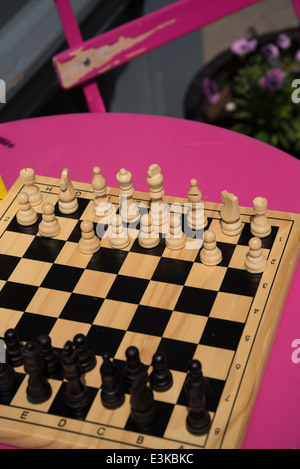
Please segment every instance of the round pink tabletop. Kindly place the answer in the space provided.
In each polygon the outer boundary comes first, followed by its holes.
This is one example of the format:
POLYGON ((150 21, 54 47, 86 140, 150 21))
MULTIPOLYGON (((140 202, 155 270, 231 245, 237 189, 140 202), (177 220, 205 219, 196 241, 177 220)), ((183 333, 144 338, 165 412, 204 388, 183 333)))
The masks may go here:
MULTIPOLYGON (((196 178, 205 201, 221 203, 221 191, 225 189, 237 195, 241 206, 252 206, 253 199, 259 195, 266 196, 269 209, 296 213, 300 213, 300 162, 287 154, 253 139, 216 127, 173 118, 108 113, 54 116, 0 124, 0 149, 1 153, 0 174, 8 189, 17 178, 22 167, 32 167, 36 174, 59 178, 62 169, 68 167, 72 180, 91 183, 94 165, 99 165, 109 187, 117 187, 116 175, 122 166, 131 171, 133 185, 136 190, 148 192, 147 169, 153 162, 161 166, 164 177, 164 187, 166 195, 187 197, 190 179, 196 178)), ((298 293, 300 274, 300 265, 298 265, 260 389, 244 443, 244 448, 300 448, 299 403, 300 375, 300 364, 292 363, 292 341, 300 338, 300 299, 298 293)))

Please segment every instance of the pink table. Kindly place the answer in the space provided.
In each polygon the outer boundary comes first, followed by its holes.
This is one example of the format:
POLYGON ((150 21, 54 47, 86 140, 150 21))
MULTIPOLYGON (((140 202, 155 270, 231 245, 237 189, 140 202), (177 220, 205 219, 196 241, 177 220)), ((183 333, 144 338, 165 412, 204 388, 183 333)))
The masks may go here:
MULTIPOLYGON (((220 193, 225 189, 237 195, 241 206, 252 206, 253 199, 258 195, 263 195, 268 199, 269 209, 300 213, 300 162, 294 158, 269 146, 238 134, 215 127, 179 119, 129 114, 86 114, 39 118, 0 125, 1 160, 0 173, 7 187, 11 186, 23 167, 32 167, 37 174, 59 178, 63 167, 68 168, 74 181, 92 182, 92 167, 100 165, 108 186, 117 187, 116 175, 122 166, 132 172, 134 189, 147 192, 147 170, 150 164, 157 163, 161 166, 164 177, 164 186, 166 195, 186 197, 190 179, 197 178, 204 200, 222 203, 220 193)), ((292 363, 291 356, 293 351, 291 344, 296 339, 300 339, 300 301, 298 293, 300 274, 299 263, 289 294, 244 443, 244 448, 300 448, 299 403, 300 375, 300 364, 292 363)))

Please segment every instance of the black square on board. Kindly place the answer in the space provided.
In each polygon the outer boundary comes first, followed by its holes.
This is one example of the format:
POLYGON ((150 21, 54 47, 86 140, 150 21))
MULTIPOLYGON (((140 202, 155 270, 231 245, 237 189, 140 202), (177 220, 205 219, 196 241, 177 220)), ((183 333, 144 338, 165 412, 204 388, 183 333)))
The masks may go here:
POLYGON ((192 343, 175 340, 166 338, 162 338, 158 347, 156 351, 161 351, 165 353, 168 367, 171 369, 183 372, 187 372, 187 368, 189 361, 193 358, 197 345, 192 343))
POLYGON ((161 233, 159 233, 160 240, 159 244, 155 247, 150 249, 146 249, 139 245, 138 238, 135 239, 130 250, 132 252, 143 254, 161 257, 165 249, 165 239, 163 238, 161 233))
POLYGON ((53 264, 42 283, 41 287, 58 290, 70 292, 74 289, 82 274, 84 270, 80 268, 62 265, 58 264, 53 264))
POLYGON ((86 417, 89 410, 94 400, 98 390, 97 388, 89 387, 87 388, 90 397, 90 401, 88 405, 80 412, 76 412, 68 408, 65 403, 66 382, 62 382, 62 383, 48 411, 48 414, 60 416, 60 417, 76 419, 83 421, 86 417))
POLYGON ((37 286, 33 286, 19 283, 11 282, 7 281, 3 287, 0 292, 0 307, 10 309, 21 311, 25 311, 25 310, 35 294, 38 288, 37 286))
POLYGON ((118 273, 128 253, 129 252, 116 249, 111 249, 103 247, 91 257, 91 259, 86 268, 92 270, 101 271, 116 274, 118 273))
POLYGON ((50 334, 51 331, 56 321, 56 318, 48 316, 35 314, 31 313, 24 313, 20 319, 16 326, 20 336, 20 340, 26 342, 30 340, 36 341, 40 335, 45 334, 50 334))
POLYGON ((129 331, 146 334, 149 335, 162 336, 172 313, 172 311, 148 306, 139 305, 136 311, 128 328, 129 331))
MULTIPOLYGON (((76 223, 76 224, 68 238, 67 241, 71 242, 78 243, 81 238, 82 234, 81 229, 81 224, 83 220, 81 220, 76 223)), ((108 227, 107 226, 100 223, 94 222, 93 225, 95 234, 100 238, 101 238, 100 235, 101 230, 97 229, 98 226, 108 227)))
POLYGON ((253 274, 249 273, 245 270, 241 269, 228 268, 227 270, 220 288, 220 291, 228 293, 237 294, 235 295, 255 296, 258 287, 262 276, 262 274, 253 274))
POLYGON ((192 287, 184 286, 181 293, 176 305, 175 308, 176 311, 205 316, 209 316, 211 310, 218 292, 217 291, 201 289, 192 287))
POLYGON ((171 416, 174 406, 175 405, 165 402, 159 401, 155 401, 156 413, 154 418, 152 422, 148 425, 137 425, 132 419, 130 415, 125 426, 125 430, 146 434, 161 438, 163 437, 171 416))
POLYGON ((46 262, 54 262, 59 254, 65 243, 63 240, 56 239, 52 238, 46 238, 38 236, 34 238, 34 239, 28 248, 23 257, 29 259, 41 261, 46 262))
POLYGON ((113 328, 107 327, 102 326, 92 325, 87 335, 87 340, 89 347, 93 350, 96 355, 102 355, 107 352, 111 358, 113 358, 123 338, 125 331, 113 328))
POLYGON ((70 218, 73 219, 77 219, 79 220, 86 208, 90 201, 89 199, 85 199, 83 198, 77 197, 78 204, 78 208, 75 213, 67 214, 62 213, 59 209, 58 202, 55 205, 55 216, 60 217, 70 218))
MULTIPOLYGON (((218 264, 219 266, 228 267, 235 249, 237 245, 230 243, 218 242, 217 245, 220 250, 221 250, 222 254, 222 261, 218 264)), ((200 252, 199 252, 195 261, 195 262, 202 263, 201 259, 200 258, 200 252)))
POLYGON ((14 384, 13 388, 10 392, 6 394, 7 393, 0 394, 0 404, 9 406, 10 404, 14 398, 15 395, 21 385, 23 381, 26 376, 24 373, 15 372, 16 380, 15 384, 14 384))
POLYGON ((16 216, 15 215, 7 228, 7 231, 10 231, 25 234, 34 235, 34 236, 38 233, 39 227, 39 223, 41 222, 42 216, 39 212, 37 215, 38 219, 36 223, 30 226, 23 226, 18 223, 16 216))
POLYGON ((160 260, 152 277, 152 280, 157 281, 170 283, 175 284, 183 285, 185 282, 188 276, 194 262, 185 261, 163 257, 160 260))
POLYGON ((3 280, 8 280, 8 279, 12 273, 19 262, 21 258, 17 257, 3 254, 0 254, 0 279, 3 280))
MULTIPOLYGON (((243 230, 239 238, 238 245, 247 245, 248 247, 249 240, 254 236, 251 232, 250 227, 250 223, 245 223, 243 230)), ((269 236, 265 237, 266 238, 261 238, 262 244, 262 248, 269 249, 271 249, 273 245, 278 231, 278 227, 274 226, 272 226, 272 230, 269 236)))
MULTIPOLYGON (((209 388, 206 397, 206 409, 210 412, 216 412, 223 390, 225 383, 225 381, 213 378, 208 378, 209 388)), ((187 406, 187 401, 186 397, 185 384, 186 380, 185 380, 178 398, 177 403, 184 406, 187 406)))
POLYGON ((60 318, 65 319, 86 323, 92 324, 103 302, 103 299, 91 296, 72 293, 63 309, 62 313, 60 314, 60 318))
POLYGON ((129 276, 118 275, 108 293, 107 298, 113 300, 120 301, 137 304, 139 303, 149 283, 149 280, 131 277, 129 276))
POLYGON ((209 317, 206 324, 204 329, 199 343, 203 345, 220 348, 232 350, 236 350, 239 342, 244 328, 244 324, 238 322, 209 317))

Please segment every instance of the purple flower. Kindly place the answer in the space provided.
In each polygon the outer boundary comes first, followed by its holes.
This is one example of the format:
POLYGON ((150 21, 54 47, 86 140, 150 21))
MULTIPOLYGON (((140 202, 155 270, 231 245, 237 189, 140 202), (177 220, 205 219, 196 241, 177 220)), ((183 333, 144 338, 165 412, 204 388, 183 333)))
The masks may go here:
POLYGON ((278 65, 279 62, 280 52, 278 47, 272 43, 269 43, 261 48, 261 53, 267 58, 268 62, 271 66, 278 65))
POLYGON ((272 92, 282 88, 287 74, 280 69, 273 69, 268 72, 268 74, 260 79, 260 84, 261 88, 266 89, 267 89, 272 92))
POLYGON ((220 93, 217 86, 217 82, 213 80, 208 78, 204 78, 202 84, 203 93, 205 94, 207 101, 211 104, 215 104, 219 101, 220 97, 220 93))
POLYGON ((296 53, 295 58, 297 61, 300 61, 300 48, 296 53))
POLYGON ((259 42, 255 39, 251 39, 249 40, 245 38, 243 38, 236 40, 231 46, 231 51, 235 54, 241 56, 255 51, 258 43, 259 42))
POLYGON ((278 46, 282 49, 289 49, 291 45, 291 41, 289 37, 286 34, 282 33, 277 37, 277 38, 276 42, 278 46))

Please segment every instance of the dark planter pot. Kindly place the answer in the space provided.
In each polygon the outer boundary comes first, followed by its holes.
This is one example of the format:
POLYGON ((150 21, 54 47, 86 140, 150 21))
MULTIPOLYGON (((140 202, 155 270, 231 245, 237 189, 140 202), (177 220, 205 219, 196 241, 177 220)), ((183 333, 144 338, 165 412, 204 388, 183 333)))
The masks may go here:
MULTIPOLYGON (((229 129, 236 123, 230 110, 226 110, 226 104, 234 99, 229 88, 224 88, 221 92, 221 97, 218 103, 214 105, 209 105, 202 90, 203 79, 208 78, 215 80, 219 83, 226 82, 230 82, 237 70, 240 63, 239 58, 228 49, 218 55, 210 62, 200 69, 192 81, 186 93, 184 107, 186 119, 211 124, 229 129)), ((260 44, 266 44, 270 42, 274 42, 277 36, 281 33, 286 33, 292 36, 297 36, 299 32, 298 29, 291 29, 289 30, 283 30, 260 36, 259 39, 260 44)), ((300 155, 292 155, 298 158, 300 155)))

